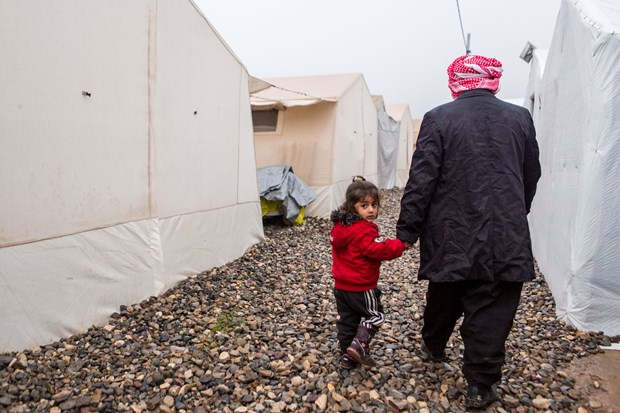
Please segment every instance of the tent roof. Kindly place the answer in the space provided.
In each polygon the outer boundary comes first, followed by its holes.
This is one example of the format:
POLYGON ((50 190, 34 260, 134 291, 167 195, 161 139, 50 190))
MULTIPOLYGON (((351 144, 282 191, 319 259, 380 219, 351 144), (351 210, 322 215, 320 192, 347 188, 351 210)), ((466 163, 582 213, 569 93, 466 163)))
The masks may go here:
POLYGON ((579 8, 582 16, 586 22, 598 28, 602 31, 612 33, 618 35, 620 31, 620 3, 616 0, 583 0, 579 1, 575 1, 575 4, 580 6, 579 8))
POLYGON ((200 8, 193 0, 188 0, 197 13, 201 15, 201 16, 212 31, 218 38, 222 44, 227 50, 233 58, 239 62, 246 72, 248 71, 244 64, 243 64, 239 58, 230 47, 228 44, 211 23, 204 14, 200 8))
POLYGON ((403 117, 410 109, 409 105, 407 104, 385 104, 385 108, 388 115, 397 121, 401 121, 403 117))
POLYGON ((382 95, 372 95, 373 104, 378 111, 381 107, 381 106, 385 106, 384 102, 383 97, 382 95))
POLYGON ((533 52, 534 60, 535 58, 535 63, 539 65, 540 69, 540 74, 544 73, 544 70, 548 54, 548 50, 546 49, 535 49, 533 52))
POLYGON ((260 79, 272 85, 271 87, 251 94, 251 104, 254 106, 277 106, 278 103, 284 106, 299 106, 316 104, 322 101, 336 102, 363 76, 360 72, 350 74, 339 74, 308 76, 290 77, 270 78, 260 79))

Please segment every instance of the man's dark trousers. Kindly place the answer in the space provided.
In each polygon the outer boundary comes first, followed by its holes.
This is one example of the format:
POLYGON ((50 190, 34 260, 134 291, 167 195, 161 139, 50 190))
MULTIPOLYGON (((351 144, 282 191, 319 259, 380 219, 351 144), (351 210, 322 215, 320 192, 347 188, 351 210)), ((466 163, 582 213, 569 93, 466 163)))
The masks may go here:
POLYGON ((445 347, 458 319, 464 316, 460 331, 464 344, 464 356, 463 373, 469 385, 477 385, 490 386, 500 381, 505 355, 505 342, 511 329, 518 306, 523 282, 491 281, 479 281, 438 282, 429 282, 423 319, 422 338, 432 354, 440 354, 445 347))

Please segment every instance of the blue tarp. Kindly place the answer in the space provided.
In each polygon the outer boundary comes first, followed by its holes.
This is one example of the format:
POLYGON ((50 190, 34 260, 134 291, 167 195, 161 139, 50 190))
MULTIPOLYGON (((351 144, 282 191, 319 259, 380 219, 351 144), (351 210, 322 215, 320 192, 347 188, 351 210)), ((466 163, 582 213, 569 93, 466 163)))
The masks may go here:
POLYGON ((257 169, 257 176, 259 195, 269 201, 282 201, 283 214, 286 221, 293 223, 303 207, 316 199, 317 195, 315 191, 298 177, 293 172, 292 166, 286 165, 274 165, 257 169))

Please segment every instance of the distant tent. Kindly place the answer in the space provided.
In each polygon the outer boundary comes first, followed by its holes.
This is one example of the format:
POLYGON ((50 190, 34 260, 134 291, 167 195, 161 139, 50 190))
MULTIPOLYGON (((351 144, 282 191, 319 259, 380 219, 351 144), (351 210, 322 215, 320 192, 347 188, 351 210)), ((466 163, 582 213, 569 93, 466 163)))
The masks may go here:
POLYGON ((382 96, 376 95, 372 97, 377 111, 378 123, 378 187, 384 189, 394 188, 396 180, 397 163, 399 152, 399 131, 400 127, 399 122, 388 115, 382 96))
MULTIPOLYGON (((413 118, 413 127, 414 131, 413 136, 414 136, 413 143, 413 149, 415 152, 415 149, 422 121, 423 120, 419 118, 415 118, 414 120, 413 118)), ((408 143, 408 147, 411 147, 410 143, 409 145, 408 143)))
POLYGON ((273 165, 291 165, 297 175, 317 193, 317 199, 306 208, 306 215, 328 217, 331 211, 339 206, 344 199, 345 191, 354 175, 362 175, 376 184, 378 179, 377 114, 371 95, 361 73, 261 79, 273 86, 251 94, 251 99, 254 128, 254 138, 257 168, 273 165))
MULTIPOLYGON (((394 186, 402 188, 404 187, 408 179, 410 165, 417 138, 417 135, 411 115, 409 104, 386 104, 385 107, 388 115, 393 119, 398 122, 399 142, 399 149, 396 164, 396 172, 394 186)), ((419 125, 418 130, 419 133, 419 125)))
POLYGON ((247 71, 191 1, 78 1, 58 0, 51 2, 0 1, 0 85, 0 192, 2 196, 0 227, 0 351, 17 350, 48 343, 106 321, 120 305, 134 303, 160 293, 188 276, 233 260, 263 238, 260 204, 257 189, 247 71))
POLYGON ((532 208, 530 219, 534 255, 553 293, 559 318, 582 330, 602 331, 609 335, 620 335, 620 205, 620 81, 620 2, 563 0, 540 84, 536 84, 543 66, 533 65, 528 89, 537 129, 543 172, 532 208))
POLYGON ((534 49, 530 63, 530 71, 528 83, 526 89, 525 99, 523 106, 527 107, 533 117, 535 124, 538 124, 538 120, 540 112, 541 104, 540 89, 546 62, 548 54, 548 50, 534 49))

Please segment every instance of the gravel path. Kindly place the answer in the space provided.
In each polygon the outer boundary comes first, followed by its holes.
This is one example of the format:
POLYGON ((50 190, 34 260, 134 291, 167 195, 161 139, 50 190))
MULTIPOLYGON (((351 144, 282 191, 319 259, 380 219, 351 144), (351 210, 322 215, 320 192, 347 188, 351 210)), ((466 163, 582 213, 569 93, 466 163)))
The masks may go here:
MULTIPOLYGON (((138 304, 123 306, 110 319, 108 324, 46 346, 22 352, 0 354, 0 413, 37 411, 54 412, 311 412, 318 411, 369 412, 463 412, 465 383, 460 371, 462 344, 458 333, 453 334, 447 352, 449 363, 429 364, 421 360, 420 329, 426 283, 416 281, 418 251, 414 248, 399 259, 383 264, 380 285, 388 319, 373 342, 373 354, 378 367, 344 372, 339 370, 335 330, 336 313, 330 271, 331 259, 328 237, 331 226, 328 220, 309 218, 305 226, 287 227, 271 220, 265 223, 266 240, 236 261, 187 279, 160 297, 153 297, 138 304)), ((535 412, 540 411, 587 412, 588 402, 566 370, 572 359, 600 352, 598 344, 609 344, 609 338, 599 333, 579 332, 556 321, 553 299, 542 277, 526 285, 514 328, 507 344, 507 360, 500 388, 504 403, 494 403, 487 411, 535 412)), ((383 235, 393 237, 402 189, 382 191, 384 207, 378 222, 383 235)))

